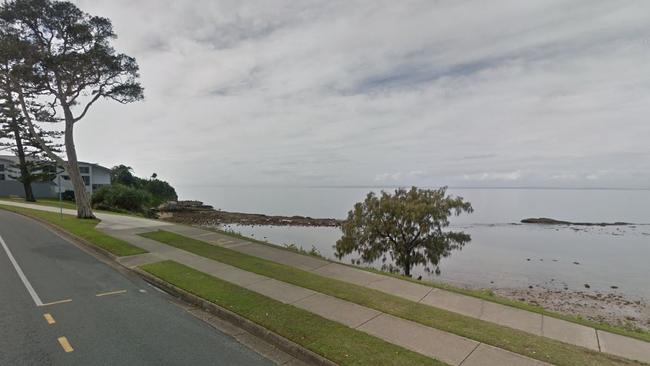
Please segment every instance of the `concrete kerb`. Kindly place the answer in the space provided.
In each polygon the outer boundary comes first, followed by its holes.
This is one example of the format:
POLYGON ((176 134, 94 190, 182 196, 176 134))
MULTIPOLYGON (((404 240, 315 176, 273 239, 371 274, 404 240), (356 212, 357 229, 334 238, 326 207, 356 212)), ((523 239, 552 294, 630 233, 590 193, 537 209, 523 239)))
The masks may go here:
MULTIPOLYGON (((49 222, 40 218, 31 216, 18 212, 7 210, 7 211, 38 222, 60 237, 71 242, 87 253, 93 254, 94 256, 98 255, 111 260, 116 263, 116 262, 119 257, 112 253, 104 249, 88 243, 86 240, 74 234, 68 232, 49 222)), ((107 262, 102 260, 105 264, 107 262)))
POLYGON ((84 239, 66 231, 42 219, 15 212, 17 214, 40 223, 62 238, 114 269, 128 277, 136 275, 151 284, 163 290, 174 297, 178 298, 189 304, 196 306, 237 327, 273 345, 299 360, 311 365, 324 366, 336 366, 337 364, 293 342, 230 311, 172 285, 148 273, 137 268, 128 268, 117 261, 119 257, 103 249, 91 244, 84 239))
POLYGON ((336 366, 337 364, 271 331, 239 315, 166 282, 161 279, 137 268, 132 270, 137 273, 145 280, 153 285, 162 289, 170 294, 198 307, 229 323, 234 325, 264 340, 300 360, 310 364, 322 366, 336 366))

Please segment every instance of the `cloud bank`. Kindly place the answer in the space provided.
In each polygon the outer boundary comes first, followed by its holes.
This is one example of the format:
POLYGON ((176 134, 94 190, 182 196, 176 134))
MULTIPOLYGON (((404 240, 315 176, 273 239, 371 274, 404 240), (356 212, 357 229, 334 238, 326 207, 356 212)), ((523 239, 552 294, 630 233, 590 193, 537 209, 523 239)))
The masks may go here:
POLYGON ((147 100, 128 106, 107 102, 99 104, 77 128, 78 148, 82 159, 109 165, 123 163, 133 166, 140 176, 154 172, 178 185, 411 185, 595 187, 650 187, 650 30, 650 2, 594 0, 398 1, 262 1, 80 0, 75 2, 86 11, 111 18, 118 36, 116 48, 138 58, 147 100))

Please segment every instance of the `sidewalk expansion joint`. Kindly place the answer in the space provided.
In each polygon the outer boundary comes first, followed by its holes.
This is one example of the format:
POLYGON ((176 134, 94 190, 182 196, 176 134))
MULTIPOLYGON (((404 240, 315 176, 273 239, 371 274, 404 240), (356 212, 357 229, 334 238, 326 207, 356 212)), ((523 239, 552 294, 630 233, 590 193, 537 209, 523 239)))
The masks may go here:
POLYGON ((385 315, 385 313, 381 312, 380 313, 367 320, 361 324, 353 328, 354 329, 358 329, 366 324, 382 315, 385 315))
POLYGON ((462 366, 465 361, 471 356, 482 343, 478 343, 470 353, 458 364, 458 366, 462 366))
MULTIPOLYGON (((245 285, 246 286, 241 286, 243 287, 247 289, 248 289, 248 287, 258 284, 272 280, 272 278, 268 277, 261 279, 245 285)), ((238 269, 240 268, 236 267, 234 267, 238 269)), ((248 272, 251 273, 255 273, 253 272, 248 272)))
POLYGON ((434 291, 435 288, 432 288, 423 296, 416 302, 421 303, 423 300, 425 298, 434 291))
POLYGON ((329 264, 334 264, 329 262, 327 263, 317 267, 310 270, 308 271, 312 272, 325 267, 326 266, 331 265, 329 264))
POLYGON ((292 302, 291 302, 287 304, 292 305, 296 303, 304 300, 319 294, 318 292, 314 292, 313 294, 310 294, 306 296, 292 302))

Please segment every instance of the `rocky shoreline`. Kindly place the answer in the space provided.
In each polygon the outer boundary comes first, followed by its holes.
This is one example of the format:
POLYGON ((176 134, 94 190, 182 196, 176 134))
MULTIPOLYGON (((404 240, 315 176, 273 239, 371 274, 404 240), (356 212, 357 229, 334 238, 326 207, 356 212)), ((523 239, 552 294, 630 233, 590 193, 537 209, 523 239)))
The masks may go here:
POLYGON ((595 291, 572 291, 546 288, 541 286, 532 286, 526 289, 516 288, 501 288, 493 289, 494 293, 500 296, 537 305, 554 312, 577 316, 594 321, 629 328, 650 331, 650 302, 642 298, 634 298, 614 292, 610 293, 595 291))
POLYGON ((521 220, 521 223, 528 224, 554 225, 563 225, 586 226, 622 226, 633 225, 633 224, 625 222, 602 223, 590 222, 574 222, 558 220, 550 218, 528 218, 521 220))
POLYGON ((172 222, 190 225, 213 226, 227 224, 234 224, 251 226, 266 225, 279 226, 336 227, 341 225, 341 220, 329 218, 314 218, 302 216, 278 216, 272 215, 231 212, 220 210, 216 210, 211 206, 205 205, 199 201, 179 201, 177 202, 170 202, 159 207, 157 211, 159 218, 172 222))

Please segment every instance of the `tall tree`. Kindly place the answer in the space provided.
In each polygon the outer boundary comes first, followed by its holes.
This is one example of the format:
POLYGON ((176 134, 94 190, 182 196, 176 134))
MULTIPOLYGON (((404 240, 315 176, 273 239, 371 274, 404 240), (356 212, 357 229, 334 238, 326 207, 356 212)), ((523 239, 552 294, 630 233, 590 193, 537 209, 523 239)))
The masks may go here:
POLYGON ((55 160, 66 168, 73 185, 77 207, 77 216, 81 218, 93 218, 91 204, 79 170, 74 138, 74 126, 84 118, 94 103, 100 99, 109 99, 122 103, 134 102, 143 99, 143 89, 138 81, 138 66, 134 58, 115 51, 110 42, 116 37, 109 19, 87 14, 69 1, 33 0, 12 0, 4 3, 0 9, 0 17, 6 25, 20 34, 22 40, 30 45, 28 60, 30 75, 13 83, 29 130, 50 158, 55 160), (48 98, 46 106, 58 114, 65 124, 64 137, 67 162, 57 156, 35 133, 36 116, 29 111, 29 103, 42 103, 42 98, 48 98), (42 97, 28 101, 24 92, 26 81, 37 90, 42 93, 42 97))
MULTIPOLYGON (((18 158, 18 166, 21 175, 11 178, 19 180, 23 184, 26 201, 36 202, 32 187, 32 182, 37 181, 51 179, 52 175, 47 169, 51 164, 44 160, 44 155, 37 141, 31 136, 16 100, 12 87, 12 77, 18 72, 17 68, 21 67, 21 50, 23 46, 17 36, 6 29, 0 29, 0 146, 13 152, 18 158)), ((52 151, 59 152, 59 146, 52 141, 60 136, 60 132, 43 130, 36 127, 35 132, 39 137, 52 151)))
POLYGON ((442 229, 449 225, 449 216, 458 215, 464 212, 469 213, 473 211, 471 204, 458 197, 451 197, 446 194, 446 187, 435 190, 420 189, 413 187, 409 190, 397 189, 394 194, 383 192, 378 196, 371 192, 363 202, 357 203, 342 226, 343 236, 336 244, 336 254, 339 258, 355 252, 361 255, 361 261, 369 263, 382 259, 385 264, 389 255, 394 263, 384 267, 389 270, 401 269, 406 276, 411 276, 411 270, 416 265, 423 265, 427 270, 439 273, 438 265, 441 257, 447 257, 453 250, 462 248, 472 238, 463 232, 454 232, 442 229))
MULTIPOLYGON (((25 194, 25 200, 31 202, 36 202, 32 187, 32 182, 45 181, 50 181, 56 176, 51 168, 56 164, 43 153, 39 143, 30 134, 19 112, 11 102, 11 99, 3 97, 0 106, 0 147, 10 150, 18 158, 18 162, 15 166, 20 170, 20 175, 10 177, 21 182, 23 186, 25 194)), ((51 150, 56 152, 60 152, 59 145, 54 142, 61 134, 56 131, 46 131, 37 127, 35 131, 43 142, 48 145, 51 150)))

